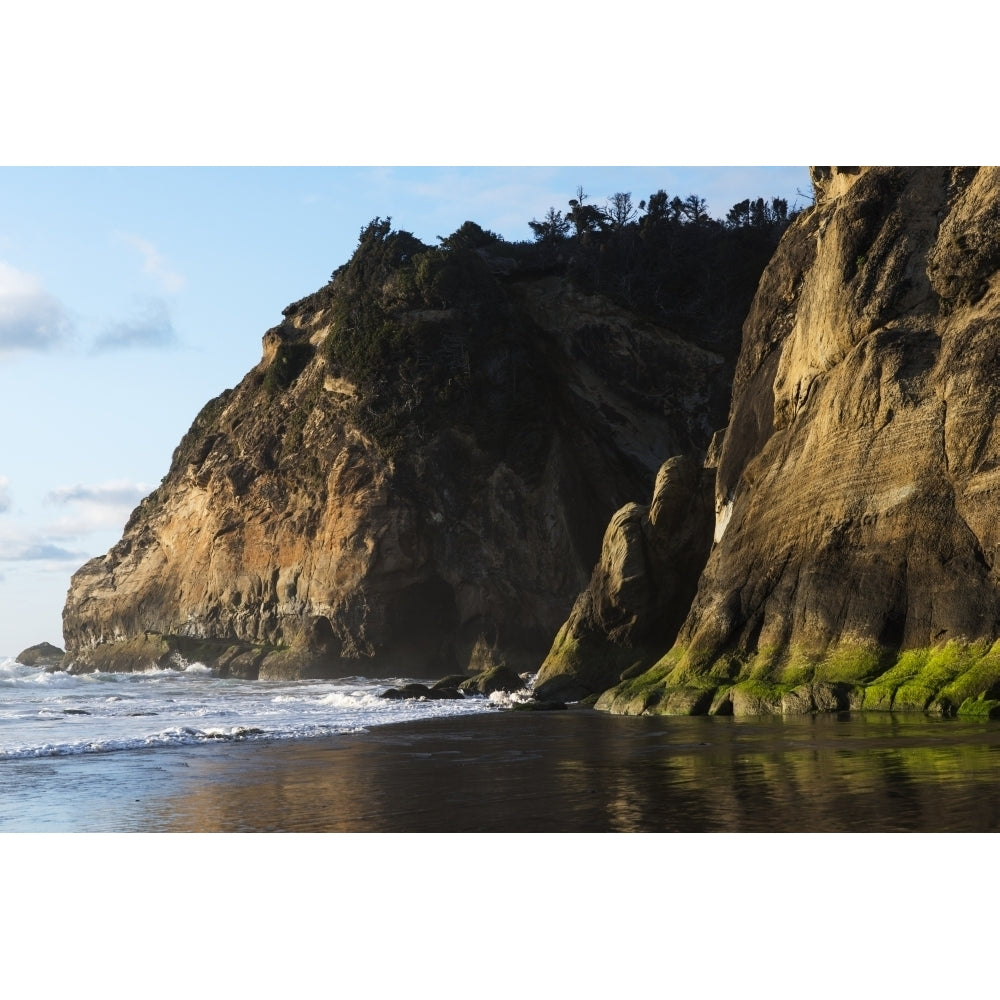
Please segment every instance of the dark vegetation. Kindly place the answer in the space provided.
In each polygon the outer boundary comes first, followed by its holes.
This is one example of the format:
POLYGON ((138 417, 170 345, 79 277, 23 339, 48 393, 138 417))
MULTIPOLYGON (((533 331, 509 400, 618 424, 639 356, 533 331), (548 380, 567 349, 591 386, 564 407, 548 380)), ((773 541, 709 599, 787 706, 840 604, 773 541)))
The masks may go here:
POLYGON ((284 341, 280 345, 273 363, 269 367, 264 380, 264 387, 268 394, 272 396, 288 388, 303 371, 316 352, 310 343, 301 341, 284 341))
POLYGON ((589 203, 581 187, 565 216, 551 207, 545 219, 529 223, 538 241, 556 260, 565 260, 566 273, 580 290, 606 295, 617 303, 667 327, 687 339, 733 358, 739 349, 739 331, 762 272, 781 235, 795 215, 784 199, 747 199, 733 206, 723 221, 709 217, 705 200, 696 195, 670 198, 663 189, 634 205, 630 193, 614 193, 602 209, 589 203))
POLYGON ((511 245, 469 221, 435 248, 423 244, 409 232, 390 230, 390 219, 376 219, 363 229, 355 255, 333 275, 334 328, 324 346, 332 369, 359 386, 355 417, 388 453, 398 455, 407 429, 422 437, 447 427, 470 431, 483 448, 498 455, 529 478, 539 473, 547 450, 546 391, 549 382, 544 338, 523 315, 503 287, 504 271, 517 271, 517 261, 503 257, 511 245))
MULTIPOLYGON (((419 438, 446 427, 472 433, 480 446, 498 455, 529 480, 540 472, 548 446, 554 357, 545 337, 518 307, 510 286, 525 278, 549 274, 565 276, 581 293, 604 295, 621 306, 723 356, 730 365, 738 352, 740 328, 763 268, 792 217, 784 199, 749 199, 734 206, 724 221, 711 218, 701 197, 671 198, 662 190, 635 205, 628 193, 616 193, 600 208, 579 188, 565 215, 552 207, 543 219, 529 222, 536 240, 512 243, 470 221, 432 247, 405 230, 392 230, 390 218, 376 218, 363 228, 353 258, 335 271, 325 292, 333 306, 335 325, 323 347, 332 371, 358 386, 355 417, 389 456, 398 456, 411 434, 419 438)), ((267 377, 270 394, 287 388, 307 364, 312 349, 306 344, 285 344, 267 377)))

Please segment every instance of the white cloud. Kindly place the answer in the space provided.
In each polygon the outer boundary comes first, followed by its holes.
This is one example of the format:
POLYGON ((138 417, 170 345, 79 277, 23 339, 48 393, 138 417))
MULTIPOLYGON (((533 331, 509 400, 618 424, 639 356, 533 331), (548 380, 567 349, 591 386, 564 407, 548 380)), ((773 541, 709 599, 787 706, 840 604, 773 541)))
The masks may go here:
MULTIPOLYGON (((50 569, 75 569, 93 555, 95 548, 102 548, 107 543, 86 537, 102 532, 120 533, 135 507, 152 489, 145 484, 116 479, 107 483, 56 487, 45 498, 45 502, 64 508, 68 513, 39 527, 20 527, 5 519, 0 524, 0 563, 31 563, 50 569)), ((7 480, 0 476, 0 486, 4 486, 7 480)))
POLYGON ((71 333, 72 326, 66 309, 57 299, 46 292, 38 278, 0 261, 0 353, 18 350, 44 351, 59 345, 71 333))
MULTIPOLYGON (((150 491, 150 487, 141 483, 135 483, 125 480, 118 480, 107 483, 94 485, 59 486, 45 497, 49 502, 64 504, 76 501, 86 501, 98 504, 117 505, 125 503, 134 506, 150 491)), ((0 485, 4 480, 0 479, 0 485)))
POLYGON ((23 531, 17 529, 5 528, 0 531, 0 562, 67 562, 79 564, 87 558, 87 553, 67 548, 48 537, 43 532, 23 531))
POLYGON ((46 496, 46 502, 70 508, 74 513, 57 519, 48 526, 45 533, 48 538, 62 541, 72 539, 100 530, 121 530, 136 506, 152 489, 149 485, 122 480, 118 480, 102 484, 66 486, 57 487, 46 496))
POLYGON ((167 304, 161 299, 151 298, 146 301, 130 319, 109 324, 93 343, 91 352, 96 353, 137 348, 167 348, 176 346, 177 340, 167 304))
POLYGON ((119 232, 115 234, 118 239, 134 249, 143 257, 143 271, 156 280, 166 292, 173 293, 181 291, 186 285, 186 278, 178 272, 172 269, 166 259, 153 243, 139 236, 129 233, 119 232))
POLYGON ((11 505, 9 490, 9 479, 5 476, 0 476, 0 513, 8 511, 11 505))
MULTIPOLYGON (((45 502, 65 508, 68 513, 37 528, 24 528, 13 525, 6 520, 0 524, 0 562, 46 564, 59 564, 62 569, 78 567, 93 554, 94 540, 87 541, 87 536, 100 532, 120 532, 140 500, 151 491, 149 486, 124 480, 117 480, 100 484, 60 486, 45 496, 45 502)), ((0 487, 5 487, 6 479, 0 476, 0 487)))

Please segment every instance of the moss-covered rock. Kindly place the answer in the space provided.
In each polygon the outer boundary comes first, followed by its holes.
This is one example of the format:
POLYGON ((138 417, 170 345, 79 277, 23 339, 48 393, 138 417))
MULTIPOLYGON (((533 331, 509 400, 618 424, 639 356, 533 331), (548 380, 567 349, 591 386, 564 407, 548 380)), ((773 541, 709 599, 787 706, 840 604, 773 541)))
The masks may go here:
POLYGON ((734 685, 730 692, 732 703, 732 712, 734 716, 756 716, 782 714, 782 699, 787 692, 779 686, 767 684, 756 680, 747 680, 734 685))
POLYGON ((760 676, 760 659, 745 664, 733 681, 712 688, 706 675, 696 684, 682 672, 683 658, 670 657, 653 670, 622 682, 598 698, 598 708, 629 714, 724 714, 747 715, 778 714, 790 715, 820 712, 863 711, 926 712, 936 714, 989 714, 981 705, 1000 697, 1000 644, 952 642, 929 648, 908 650, 891 659, 883 651, 876 659, 886 665, 884 670, 866 683, 858 681, 858 664, 867 675, 873 655, 869 649, 853 653, 841 649, 827 661, 816 660, 814 673, 825 678, 793 686, 760 676))
POLYGON ((958 707, 957 714, 962 717, 973 718, 986 718, 993 719, 1000 718, 1000 699, 980 698, 968 698, 958 707))
POLYGON ((841 708, 905 712, 989 711, 982 706, 1000 695, 1000 591, 995 570, 1000 554, 995 504, 1000 430, 1000 359, 995 348, 1000 299, 1000 167, 815 168, 816 204, 795 220, 766 269, 744 326, 728 426, 716 441, 715 542, 672 650, 675 667, 624 680, 599 702, 617 711, 661 711, 675 690, 698 684, 732 685, 725 695, 736 713, 831 711, 841 708))

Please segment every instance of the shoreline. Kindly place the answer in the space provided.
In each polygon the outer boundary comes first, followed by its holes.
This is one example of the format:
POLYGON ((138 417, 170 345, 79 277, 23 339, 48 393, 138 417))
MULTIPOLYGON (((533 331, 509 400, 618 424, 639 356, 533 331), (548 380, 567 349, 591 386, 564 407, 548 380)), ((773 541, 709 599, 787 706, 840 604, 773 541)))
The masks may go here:
POLYGON ((270 740, 7 761, 0 770, 0 830, 30 832, 218 832, 491 833, 1000 831, 1000 779, 994 763, 1000 742, 997 722, 882 717, 813 717, 742 719, 707 717, 627 717, 576 707, 564 712, 503 711, 387 724, 363 732, 295 740, 270 740))

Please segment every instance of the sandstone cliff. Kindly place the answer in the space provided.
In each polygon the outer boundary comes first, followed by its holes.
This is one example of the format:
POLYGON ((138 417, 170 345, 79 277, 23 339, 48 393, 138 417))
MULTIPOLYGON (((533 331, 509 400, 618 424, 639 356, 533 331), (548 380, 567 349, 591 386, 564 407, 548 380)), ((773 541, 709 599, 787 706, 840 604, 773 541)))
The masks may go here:
POLYGON ((1000 479, 1000 170, 993 168, 814 168, 817 203, 790 227, 763 277, 744 329, 728 427, 719 449, 715 479, 715 538, 689 612, 671 649, 648 671, 628 678, 601 698, 598 706, 621 712, 732 712, 746 714, 850 708, 995 713, 1000 702, 1000 580, 998 570, 1000 479))
POLYGON ((431 249, 377 220, 362 235, 359 251, 325 288, 287 308, 284 321, 264 335, 262 361, 239 385, 206 405, 179 446, 163 483, 135 510, 118 545, 74 574, 64 613, 64 634, 72 669, 136 669, 180 655, 212 664, 218 672, 243 676, 440 675, 501 660, 518 670, 536 669, 598 557, 601 533, 614 509, 650 494, 663 455, 699 455, 725 416, 732 366, 724 356, 597 295, 583 294, 557 268, 521 267, 495 247, 431 249))
POLYGON ((712 542, 712 480, 690 457, 674 456, 660 468, 649 507, 630 502, 614 514, 605 533, 601 554, 586 590, 579 596, 539 671, 534 688, 537 697, 579 700, 615 685, 624 672, 634 672, 650 667, 673 641, 689 607, 712 542))

